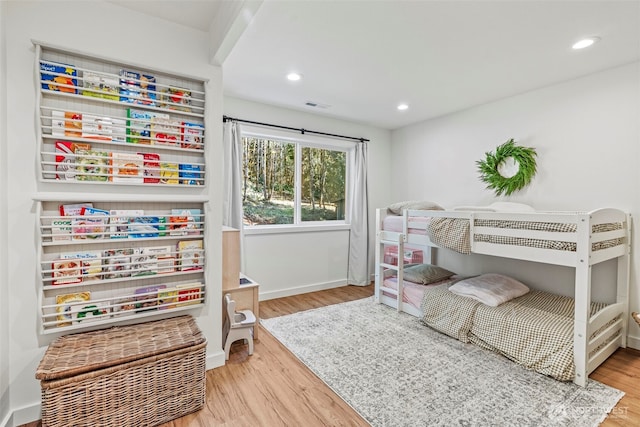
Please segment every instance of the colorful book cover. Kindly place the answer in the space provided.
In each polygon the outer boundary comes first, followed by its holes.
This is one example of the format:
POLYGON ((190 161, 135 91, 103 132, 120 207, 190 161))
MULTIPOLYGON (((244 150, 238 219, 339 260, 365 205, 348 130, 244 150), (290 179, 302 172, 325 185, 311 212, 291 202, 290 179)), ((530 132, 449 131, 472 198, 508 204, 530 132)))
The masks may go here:
POLYGON ((179 171, 180 183, 186 185, 202 185, 203 183, 201 177, 201 169, 199 165, 191 164, 179 164, 179 171))
POLYGON ((108 141, 112 141, 112 123, 110 117, 104 117, 88 114, 82 114, 82 138, 103 140, 108 141))
POLYGON ((177 163, 170 163, 162 162, 160 172, 160 182, 164 184, 179 184, 179 171, 177 163))
POLYGON ((73 293, 57 295, 56 298, 56 307, 58 327, 67 326, 72 326, 73 321, 77 319, 77 315, 80 311, 82 306, 86 304, 90 299, 90 292, 81 292, 77 293, 73 293))
MULTIPOLYGON (((72 220, 64 218, 56 218, 52 220, 52 241, 68 241, 72 240, 72 220)), ((60 216, 65 217, 81 215, 82 209, 84 207, 93 207, 92 203, 83 203, 81 204, 67 204, 59 205, 58 209, 60 216)))
POLYGON ((180 284, 176 285, 178 292, 178 301, 176 306, 183 306, 188 305, 197 304, 201 303, 202 295, 202 283, 196 282, 197 283, 185 284, 180 284))
POLYGON ((84 251, 82 252, 69 252, 60 254, 60 259, 66 259, 79 260, 81 264, 82 281, 85 282, 102 279, 102 251, 84 251))
POLYGON ((130 277, 131 273, 130 263, 131 261, 132 250, 127 248, 128 249, 113 249, 105 250, 103 254, 104 262, 103 270, 105 279, 109 279, 125 277, 130 277))
POLYGON ((144 183, 160 183, 160 158, 159 154, 155 153, 137 153, 143 156, 144 162, 144 183))
POLYGON ((119 78, 116 74, 101 73, 90 71, 84 71, 82 76, 83 80, 83 88, 82 95, 87 96, 96 97, 106 99, 115 100, 119 100, 119 78))
POLYGON ((179 241, 177 245, 177 249, 179 261, 179 271, 203 270, 203 261, 204 253, 202 240, 190 240, 186 241, 179 241))
POLYGON ((49 62, 40 62, 41 78, 41 84, 43 89, 75 94, 77 93, 77 70, 72 65, 49 62))
POLYGON ((110 216, 109 220, 110 228, 110 238, 113 239, 128 238, 129 222, 132 217, 140 216, 144 215, 144 210, 110 210, 109 212, 110 216))
POLYGON ((104 210, 91 207, 83 207, 80 213, 81 217, 76 217, 71 220, 73 240, 100 239, 106 238, 107 225, 109 220, 109 211, 104 210))
POLYGON ((136 289, 135 292, 135 303, 136 313, 146 311, 157 310, 158 302, 158 292, 161 290, 166 288, 166 285, 155 285, 136 289))
POLYGON ((143 183, 144 167, 144 159, 142 155, 135 153, 121 153, 113 152, 110 159, 111 169, 111 173, 110 180, 114 182, 126 183, 143 183))
POLYGON ((184 148, 204 150, 204 126, 200 124, 185 122, 183 122, 182 137, 181 147, 184 148))
POLYGON ((169 225, 170 235, 199 235, 200 233, 202 218, 201 210, 196 208, 175 208, 171 210, 171 214, 169 220, 169 225))
POLYGON ((76 150, 76 180, 81 181, 107 181, 109 172, 108 164, 109 162, 109 156, 107 152, 88 150, 76 150))
POLYGON ((157 255, 153 253, 145 251, 145 248, 135 248, 131 257, 131 277, 153 275, 157 274, 158 265, 157 264, 157 255))
POLYGON ((82 114, 80 113, 65 111, 52 110, 51 114, 52 118, 52 136, 59 137, 82 137, 82 114))
POLYGON ((76 174, 76 158, 75 153, 79 150, 90 150, 91 145, 87 143, 79 143, 67 141, 55 141, 56 161, 56 180, 75 180, 76 174))
POLYGON ((160 99, 160 106, 172 110, 191 112, 191 91, 182 88, 170 87, 165 89, 161 90, 160 99))
POLYGON ((52 285, 57 285, 78 283, 82 282, 82 261, 79 259, 61 259, 63 258, 52 261, 52 285))
POLYGON ((166 230, 166 218, 161 216, 140 216, 136 217, 130 217, 128 228, 129 234, 129 238, 155 238, 160 236, 160 232, 166 230))
POLYGON ((158 310, 170 309, 175 308, 178 301, 178 288, 166 288, 158 291, 158 310))
POLYGON ((151 75, 144 74, 134 71, 122 69, 119 74, 120 78, 120 101, 134 104, 138 104, 151 106, 155 106, 157 97, 155 92, 156 90, 156 78, 151 75))
POLYGON ((111 311, 108 303, 104 302, 90 302, 90 304, 84 305, 79 305, 79 310, 76 316, 76 322, 88 322, 103 319, 107 317, 111 311))
POLYGON ((150 145, 151 143, 151 135, 150 131, 151 125, 151 119, 155 113, 129 108, 127 111, 127 126, 126 128, 127 142, 132 143, 150 145))
POLYGON ((151 119, 151 143, 153 144, 177 146, 180 138, 180 121, 174 120, 167 114, 160 114, 156 113, 151 119))

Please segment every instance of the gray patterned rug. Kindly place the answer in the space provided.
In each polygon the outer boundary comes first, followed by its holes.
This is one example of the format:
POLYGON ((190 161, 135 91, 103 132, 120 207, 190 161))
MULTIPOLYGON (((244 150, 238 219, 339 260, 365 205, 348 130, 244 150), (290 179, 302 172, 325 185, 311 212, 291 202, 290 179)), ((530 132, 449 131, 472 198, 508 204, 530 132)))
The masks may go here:
POLYGON ((383 305, 375 304, 372 297, 261 321, 265 328, 269 331, 373 426, 580 426, 598 426, 625 393, 592 380, 583 389, 572 383, 564 383, 525 369, 503 357, 470 344, 465 344, 423 326, 416 318, 383 305))

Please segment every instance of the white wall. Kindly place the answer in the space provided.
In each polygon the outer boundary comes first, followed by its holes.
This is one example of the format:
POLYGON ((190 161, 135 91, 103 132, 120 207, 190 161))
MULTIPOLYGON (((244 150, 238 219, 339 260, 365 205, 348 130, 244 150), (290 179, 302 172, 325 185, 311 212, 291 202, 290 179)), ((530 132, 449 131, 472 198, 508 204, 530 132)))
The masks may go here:
MULTIPOLYGON (((15 412, 13 423, 18 424, 39 418, 37 410, 40 399, 40 386, 33 376, 48 343, 55 337, 39 335, 37 323, 38 284, 34 273, 37 247, 34 234, 36 221, 32 196, 37 192, 62 191, 79 191, 72 186, 37 182, 37 144, 34 124, 36 89, 34 74, 35 60, 33 39, 80 52, 86 52, 134 66, 208 79, 207 155, 209 184, 203 195, 208 193, 213 211, 207 229, 211 238, 207 243, 207 304, 192 312, 208 339, 208 368, 225 363, 221 345, 221 278, 219 273, 221 264, 221 209, 221 182, 215 171, 220 171, 222 97, 220 68, 209 65, 208 34, 146 16, 107 2, 16 1, 3 3, 5 15, 2 25, 7 41, 7 78, 6 97, 9 107, 6 112, 7 138, 2 141, 6 151, 1 151, 2 173, 6 173, 6 190, 2 203, 7 203, 8 234, 2 236, 2 242, 11 242, 2 259, 2 284, 10 284, 2 299, 2 328, 0 332, 3 344, 2 357, 2 391, 6 386, 5 342, 9 345, 9 376, 11 409, 15 412)), ((82 188, 90 199, 91 192, 114 194, 141 191, 135 187, 118 188, 96 185, 82 188)), ((156 193, 150 189, 144 192, 156 193)))
MULTIPOLYGON (((9 381, 10 372, 9 357, 9 312, 7 262, 8 243, 7 236, 7 201, 6 197, 0 197, 0 426, 5 418, 9 416, 10 406, 9 381)), ((6 127, 6 106, 7 100, 6 96, 0 96, 0 194, 7 194, 7 150, 6 127)), ((0 2, 0 93, 5 94, 7 89, 6 80, 6 36, 5 32, 6 24, 6 2, 0 2)))
MULTIPOLYGON (((461 205, 485 205, 497 200, 478 178, 476 161, 484 158, 484 154, 512 137, 522 145, 535 147, 538 154, 538 174, 528 188, 512 196, 499 199, 530 204, 539 210, 563 210, 586 211, 603 207, 615 207, 629 212, 637 219, 640 212, 639 176, 640 146, 640 63, 634 63, 542 89, 399 129, 392 133, 392 185, 395 190, 394 200, 426 199, 435 201, 446 207, 461 205)), ((511 274, 539 288, 568 295, 572 295, 573 273, 571 269, 478 256, 444 255, 447 251, 442 251, 440 260, 457 272, 471 274, 494 270, 511 274)), ((637 271, 640 259, 640 244, 632 238, 631 310, 640 310, 640 296, 637 271)), ((607 278, 613 267, 611 263, 593 271, 595 280, 607 278)), ((593 298, 605 299, 614 295, 611 291, 596 289, 593 298)), ((630 321, 630 334, 640 345, 640 330, 630 321)))
MULTIPOLYGON (((314 232, 271 234, 246 234, 245 239, 245 273, 260 283, 260 298, 264 300, 339 286, 346 284, 347 273, 348 231, 314 232)), ((373 266, 374 229, 375 207, 388 205, 390 191, 388 161, 390 157, 390 131, 310 113, 281 108, 229 97, 224 97, 224 115, 242 119, 369 139, 368 148, 368 175, 371 241, 370 245, 372 272, 373 266)))

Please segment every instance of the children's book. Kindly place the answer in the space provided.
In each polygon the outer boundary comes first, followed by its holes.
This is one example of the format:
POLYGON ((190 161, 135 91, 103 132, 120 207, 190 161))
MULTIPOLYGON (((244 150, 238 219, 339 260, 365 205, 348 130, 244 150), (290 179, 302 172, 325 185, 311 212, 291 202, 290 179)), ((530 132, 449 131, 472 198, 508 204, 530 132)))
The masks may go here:
POLYGON ((61 294, 56 296, 56 307, 58 327, 67 326, 71 326, 76 319, 77 321, 77 316, 80 311, 82 306, 86 304, 90 299, 90 292, 80 292, 78 293, 61 294))
POLYGON ((81 143, 66 141, 55 141, 56 159, 56 180, 75 180, 76 174, 76 158, 75 153, 79 150, 90 150, 91 145, 87 143, 81 143))
POLYGON ((115 100, 119 100, 119 78, 116 74, 101 73, 90 71, 84 71, 82 76, 83 78, 83 88, 82 95, 87 96, 96 97, 106 99, 115 100))
POLYGON ((203 185, 201 174, 201 169, 199 165, 181 163, 179 166, 179 175, 181 184, 190 185, 203 185))
POLYGON ((160 101, 160 106, 172 110, 176 110, 188 112, 191 112, 191 91, 182 88, 170 87, 165 89, 161 90, 160 101))
POLYGON ((155 153, 137 153, 143 156, 144 174, 144 183, 160 183, 160 158, 159 154, 155 153))
POLYGON ((130 108, 127 111, 127 129, 126 127, 127 142, 132 143, 150 145, 151 143, 151 119, 156 113, 130 108))
POLYGON ((81 252, 69 252, 60 254, 60 260, 76 260, 80 262, 82 278, 83 282, 102 279, 102 251, 85 251, 81 252))
POLYGON ((170 235, 198 235, 201 233, 202 217, 201 210, 196 208, 175 208, 171 210, 171 215, 169 219, 169 223, 170 235))
POLYGON ((180 138, 180 121, 171 119, 168 114, 155 113, 151 120, 151 143, 154 144, 176 146, 178 145, 180 138))
MULTIPOLYGON (((57 218, 52 221, 52 241, 59 241, 72 240, 72 219, 61 218, 57 218)), ((85 207, 93 207, 92 203, 82 203, 80 204, 67 204, 59 205, 58 209, 60 216, 66 217, 73 216, 77 216, 81 215, 82 209, 85 207)))
POLYGON ((96 151, 92 150, 76 150, 76 180, 81 181, 107 181, 109 170, 108 166, 109 160, 109 156, 107 152, 96 151))
POLYGON ((141 312, 153 310, 157 310, 158 302, 158 295, 159 291, 166 288, 166 285, 154 285, 150 286, 136 289, 135 292, 135 303, 136 313, 141 312))
POLYGON ((197 304, 201 303, 203 297, 202 292, 202 283, 196 282, 197 283, 184 284, 180 284, 176 285, 178 292, 178 301, 176 306, 181 306, 188 305, 197 304))
POLYGON ((177 245, 177 249, 179 261, 179 271, 203 270, 203 263, 204 253, 202 240, 190 240, 186 241, 179 241, 177 245))
POLYGON ((91 207, 83 207, 80 213, 80 217, 73 218, 71 222, 72 228, 72 236, 74 240, 98 239, 102 239, 106 238, 107 223, 109 222, 109 211, 104 210, 91 207))
POLYGON ((110 210, 110 216, 109 220, 110 226, 110 239, 128 238, 129 224, 131 218, 144 215, 144 210, 110 210))
POLYGON ((111 139, 114 142, 126 142, 127 138, 126 129, 126 124, 127 126, 126 120, 117 118, 112 118, 111 121, 112 128, 111 139))
POLYGON ((86 305, 80 305, 79 310, 76 316, 77 322, 88 322, 103 319, 109 317, 109 313, 111 312, 111 308, 109 307, 108 303, 104 302, 91 302, 86 305))
POLYGON ((182 148, 197 149, 204 150, 204 126, 200 124, 184 122, 182 132, 182 139, 181 146, 182 148))
POLYGON ((138 104, 152 106, 156 106, 156 78, 151 75, 144 74, 134 71, 122 69, 119 74, 120 78, 120 101, 134 104, 138 104))
POLYGON ((53 261, 52 264, 52 285, 58 285, 78 283, 82 282, 82 261, 76 258, 72 259, 65 259, 61 258, 53 261))
POLYGON ((82 137, 85 138, 103 140, 108 141, 112 141, 112 125, 111 118, 98 116, 89 114, 82 114, 82 137))
POLYGON ((179 184, 179 171, 177 163, 172 163, 162 162, 160 166, 161 166, 160 171, 160 182, 164 184, 179 184))
POLYGON ((82 137, 82 114, 80 113, 65 111, 52 110, 51 114, 52 122, 52 136, 59 137, 82 137))
POLYGON ((175 308, 178 301, 178 288, 166 288, 158 291, 158 309, 161 310, 175 308))
POLYGON ((139 216, 137 217, 131 217, 128 226, 129 238, 153 238, 160 237, 162 232, 163 236, 166 232, 166 217, 160 216, 139 216))
POLYGON ((77 93, 77 70, 71 65, 58 63, 47 61, 41 61, 40 64, 42 89, 75 94, 77 93))
POLYGON ((143 183, 144 167, 144 159, 141 154, 133 153, 124 153, 112 152, 110 160, 111 168, 111 173, 110 180, 114 182, 143 183))
POLYGON ((108 279, 126 277, 130 277, 131 273, 131 269, 130 264, 131 260, 132 250, 127 248, 128 249, 113 249, 105 250, 103 254, 104 260, 104 278, 108 279))

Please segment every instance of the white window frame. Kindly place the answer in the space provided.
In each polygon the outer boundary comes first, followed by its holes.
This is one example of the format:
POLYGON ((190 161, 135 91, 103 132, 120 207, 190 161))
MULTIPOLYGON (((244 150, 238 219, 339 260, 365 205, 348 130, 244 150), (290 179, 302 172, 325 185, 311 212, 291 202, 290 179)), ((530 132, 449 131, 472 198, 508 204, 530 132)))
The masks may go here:
POLYGON ((350 164, 356 146, 355 142, 341 140, 309 134, 303 134, 274 128, 243 125, 241 129, 241 138, 250 137, 280 141, 294 144, 296 160, 294 195, 294 224, 264 225, 245 225, 243 229, 245 234, 264 234, 320 231, 347 230, 350 226, 346 219, 349 215, 349 205, 351 181, 350 164), (301 221, 301 213, 300 204, 302 191, 301 187, 302 167, 301 155, 303 147, 316 148, 346 152, 345 167, 345 220, 314 221, 301 221))

